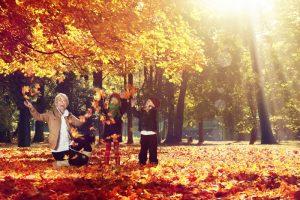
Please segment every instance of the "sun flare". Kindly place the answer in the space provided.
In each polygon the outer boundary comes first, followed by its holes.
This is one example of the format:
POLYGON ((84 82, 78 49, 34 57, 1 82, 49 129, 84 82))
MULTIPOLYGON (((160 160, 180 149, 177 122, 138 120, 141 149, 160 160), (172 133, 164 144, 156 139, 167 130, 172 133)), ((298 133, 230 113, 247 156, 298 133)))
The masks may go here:
POLYGON ((219 13, 221 14, 236 15, 241 15, 248 14, 253 15, 259 12, 261 12, 268 13, 273 11, 274 7, 274 0, 195 0, 195 3, 199 5, 201 4, 203 7, 203 5, 209 9, 219 13))

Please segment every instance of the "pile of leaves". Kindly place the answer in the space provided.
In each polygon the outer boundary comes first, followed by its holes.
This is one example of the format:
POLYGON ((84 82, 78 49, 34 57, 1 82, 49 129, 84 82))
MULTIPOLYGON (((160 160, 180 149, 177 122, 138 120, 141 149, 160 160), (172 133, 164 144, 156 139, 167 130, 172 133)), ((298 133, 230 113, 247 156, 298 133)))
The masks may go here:
POLYGON ((103 165, 104 146, 98 146, 94 149, 90 164, 81 168, 71 167, 56 168, 52 167, 53 158, 46 144, 30 148, 0 147, 0 199, 120 199, 124 200, 135 199, 215 199, 219 198, 226 199, 300 199, 300 153, 296 147, 289 147, 284 145, 270 146, 256 145, 252 146, 246 145, 219 145, 159 147, 159 165, 155 166, 148 165, 144 167, 137 165, 138 146, 128 146, 124 144, 121 148, 122 154, 121 167, 115 167, 112 157, 110 166, 103 165))

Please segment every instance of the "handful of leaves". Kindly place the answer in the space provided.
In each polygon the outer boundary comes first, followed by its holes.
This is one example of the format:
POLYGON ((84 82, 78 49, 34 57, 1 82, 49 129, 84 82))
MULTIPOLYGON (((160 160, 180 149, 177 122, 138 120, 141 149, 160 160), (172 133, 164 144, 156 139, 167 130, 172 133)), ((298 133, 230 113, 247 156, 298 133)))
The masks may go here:
POLYGON ((37 82, 36 84, 30 85, 31 86, 26 85, 22 87, 22 94, 25 99, 30 101, 32 102, 36 102, 39 96, 41 96, 40 90, 40 86, 37 82))
POLYGON ((137 91, 137 89, 133 86, 131 84, 127 84, 126 89, 123 93, 122 96, 124 99, 129 99, 129 98, 134 96, 134 95, 137 91))

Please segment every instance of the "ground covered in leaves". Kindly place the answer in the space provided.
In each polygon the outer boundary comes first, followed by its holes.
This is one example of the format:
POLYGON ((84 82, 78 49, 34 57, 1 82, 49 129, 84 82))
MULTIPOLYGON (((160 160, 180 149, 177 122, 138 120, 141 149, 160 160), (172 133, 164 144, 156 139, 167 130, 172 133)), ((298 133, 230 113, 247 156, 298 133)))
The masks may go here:
POLYGON ((159 153, 160 165, 140 167, 137 163, 138 146, 132 146, 122 145, 122 167, 115 167, 113 161, 111 166, 103 166, 102 161, 103 146, 98 147, 94 152, 89 165, 81 168, 65 167, 57 169, 52 167, 53 160, 49 150, 46 145, 40 145, 30 148, 21 148, 13 147, 5 148, 4 144, 0 148, 0 199, 117 199, 215 199, 219 198, 226 199, 300 199, 300 153, 297 147, 292 147, 284 145, 269 146, 257 145, 252 146, 235 144, 228 145, 220 144, 219 145, 185 146, 159 147, 159 153))

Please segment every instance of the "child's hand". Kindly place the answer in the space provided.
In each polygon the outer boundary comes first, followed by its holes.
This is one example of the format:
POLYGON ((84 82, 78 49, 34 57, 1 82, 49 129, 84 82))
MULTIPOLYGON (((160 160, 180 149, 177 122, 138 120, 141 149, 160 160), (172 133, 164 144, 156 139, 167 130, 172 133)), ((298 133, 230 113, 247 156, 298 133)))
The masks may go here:
POLYGON ((84 116, 86 119, 90 118, 93 114, 93 112, 91 108, 88 108, 88 109, 84 116))
POLYGON ((33 107, 33 106, 27 99, 25 102, 24 100, 24 105, 30 109, 34 108, 33 107))
POLYGON ((106 97, 106 94, 104 90, 102 89, 101 88, 100 93, 101 97, 104 98, 106 97))
POLYGON ((104 109, 108 109, 108 103, 107 100, 104 104, 104 109))
POLYGON ((87 113, 83 116, 87 119, 90 118, 92 115, 92 113, 87 113))

